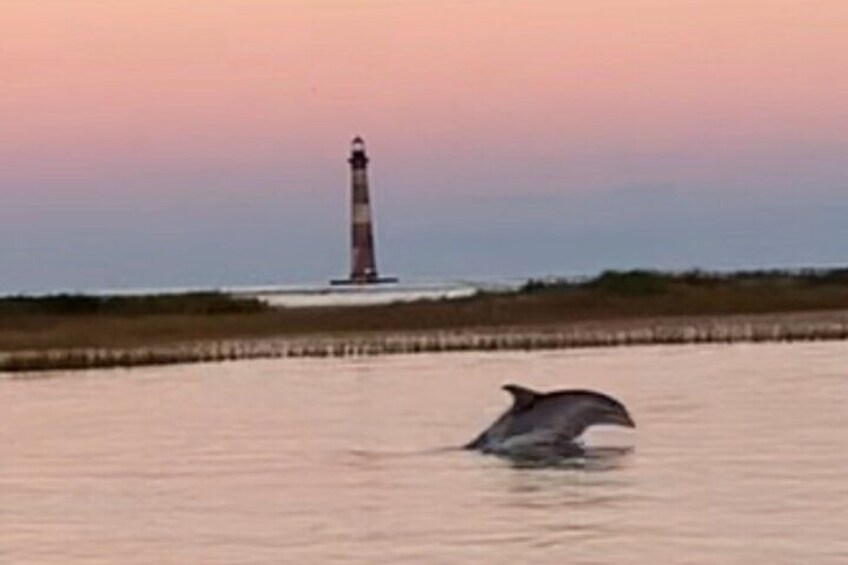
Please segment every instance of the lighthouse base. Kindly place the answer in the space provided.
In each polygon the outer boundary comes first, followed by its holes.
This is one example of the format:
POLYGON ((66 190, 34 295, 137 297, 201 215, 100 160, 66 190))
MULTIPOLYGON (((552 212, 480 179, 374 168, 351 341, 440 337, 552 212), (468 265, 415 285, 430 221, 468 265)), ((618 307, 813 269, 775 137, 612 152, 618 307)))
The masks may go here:
POLYGON ((358 278, 336 279, 330 281, 331 286, 367 286, 385 284, 395 284, 399 282, 398 277, 370 277, 366 278, 358 278))

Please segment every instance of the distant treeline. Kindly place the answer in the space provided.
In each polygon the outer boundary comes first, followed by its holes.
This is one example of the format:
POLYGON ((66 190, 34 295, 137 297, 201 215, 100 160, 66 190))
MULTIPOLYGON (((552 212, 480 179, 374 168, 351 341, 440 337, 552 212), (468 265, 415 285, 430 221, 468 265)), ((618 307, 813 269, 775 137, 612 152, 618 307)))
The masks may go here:
MULTIPOLYGON (((675 273, 649 270, 606 271, 595 277, 581 280, 557 278, 528 280, 516 293, 482 293, 470 298, 394 305, 333 308, 311 308, 288 310, 284 318, 295 326, 310 327, 316 322, 323 329, 352 329, 360 325, 383 328, 390 318, 396 327, 472 325, 476 322, 494 324, 524 321, 549 322, 564 318, 630 315, 754 312, 848 307, 848 268, 833 269, 757 270, 724 273, 694 270, 675 273)), ((0 298, 0 320, 35 315, 62 316, 192 316, 270 313, 273 309, 256 299, 236 297, 220 292, 197 292, 180 294, 122 296, 99 296, 76 294, 63 294, 40 297, 19 296, 0 298)))
POLYGON ((75 294, 63 294, 40 297, 14 296, 0 299, 0 317, 31 315, 68 316, 103 315, 128 316, 157 315, 205 315, 251 313, 263 311, 267 308, 260 302, 252 299, 236 298, 217 292, 204 292, 168 295, 122 296, 98 296, 75 294))
POLYGON ((329 336, 395 335, 406 332, 497 330, 507 332, 561 328, 588 323, 592 324, 675 317, 832 312, 848 312, 848 269, 785 271, 747 271, 731 273, 711 273, 700 270, 672 273, 643 270, 605 272, 593 278, 581 280, 550 279, 529 281, 515 292, 483 292, 468 298, 354 307, 271 308, 256 300, 237 298, 221 293, 109 297, 72 295, 0 298, 0 352, 85 348, 116 349, 236 339, 293 337, 319 339, 329 336))
POLYGON ((771 287, 788 288, 805 288, 827 286, 848 286, 848 268, 831 269, 757 270, 726 272, 711 272, 697 269, 675 273, 650 270, 606 271, 596 277, 587 280, 551 279, 530 279, 521 287, 520 292, 525 293, 565 291, 578 289, 591 290, 626 296, 643 296, 663 294, 686 287, 709 288, 726 287, 748 288, 757 287, 764 289, 771 287))

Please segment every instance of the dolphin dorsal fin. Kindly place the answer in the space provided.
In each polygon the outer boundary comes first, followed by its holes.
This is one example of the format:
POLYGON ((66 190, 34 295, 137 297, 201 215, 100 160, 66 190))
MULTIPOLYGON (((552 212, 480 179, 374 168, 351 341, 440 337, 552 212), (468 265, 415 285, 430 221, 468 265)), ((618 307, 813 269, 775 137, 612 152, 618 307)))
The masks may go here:
POLYGON ((504 385, 502 389, 508 392, 513 396, 513 411, 519 411, 527 409, 532 406, 541 395, 538 393, 522 386, 511 384, 504 385))

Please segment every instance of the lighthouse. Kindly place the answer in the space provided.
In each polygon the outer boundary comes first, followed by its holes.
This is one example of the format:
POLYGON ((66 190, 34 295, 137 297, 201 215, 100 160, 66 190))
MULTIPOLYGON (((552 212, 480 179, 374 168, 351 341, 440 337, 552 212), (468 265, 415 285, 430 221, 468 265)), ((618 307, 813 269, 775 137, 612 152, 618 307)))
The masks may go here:
POLYGON ((377 271, 375 253, 372 214, 370 199, 367 169, 369 161, 366 151, 364 142, 361 137, 357 137, 352 141, 350 158, 348 160, 351 170, 351 256, 350 275, 348 279, 331 281, 335 284, 362 285, 397 282, 397 278, 380 278, 377 271))

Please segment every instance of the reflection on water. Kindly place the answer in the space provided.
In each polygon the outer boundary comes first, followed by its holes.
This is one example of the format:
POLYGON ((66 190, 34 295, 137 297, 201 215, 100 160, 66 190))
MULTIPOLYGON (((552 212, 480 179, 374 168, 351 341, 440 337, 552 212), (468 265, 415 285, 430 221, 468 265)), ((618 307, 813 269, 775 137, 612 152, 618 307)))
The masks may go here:
POLYGON ((322 563, 515 563, 560 560, 571 563, 848 563, 848 483, 843 476, 848 466, 848 413, 841 404, 848 398, 847 343, 792 345, 753 345, 418 356, 354 360, 293 360, 95 372, 34 380, 0 380, 0 563, 52 564, 175 563, 199 564, 322 563), (507 461, 458 449, 503 411, 510 399, 498 389, 504 382, 518 382, 541 390, 570 387, 603 390, 624 401, 638 422, 635 451, 623 456, 588 457, 556 468, 507 461))
POLYGON ((632 452, 632 448, 601 448, 585 450, 581 455, 567 456, 561 456, 554 454, 530 452, 526 453, 513 453, 507 456, 502 456, 511 466, 517 469, 552 469, 562 471, 569 470, 589 472, 598 472, 611 471, 621 467, 626 463, 626 456, 632 452))

